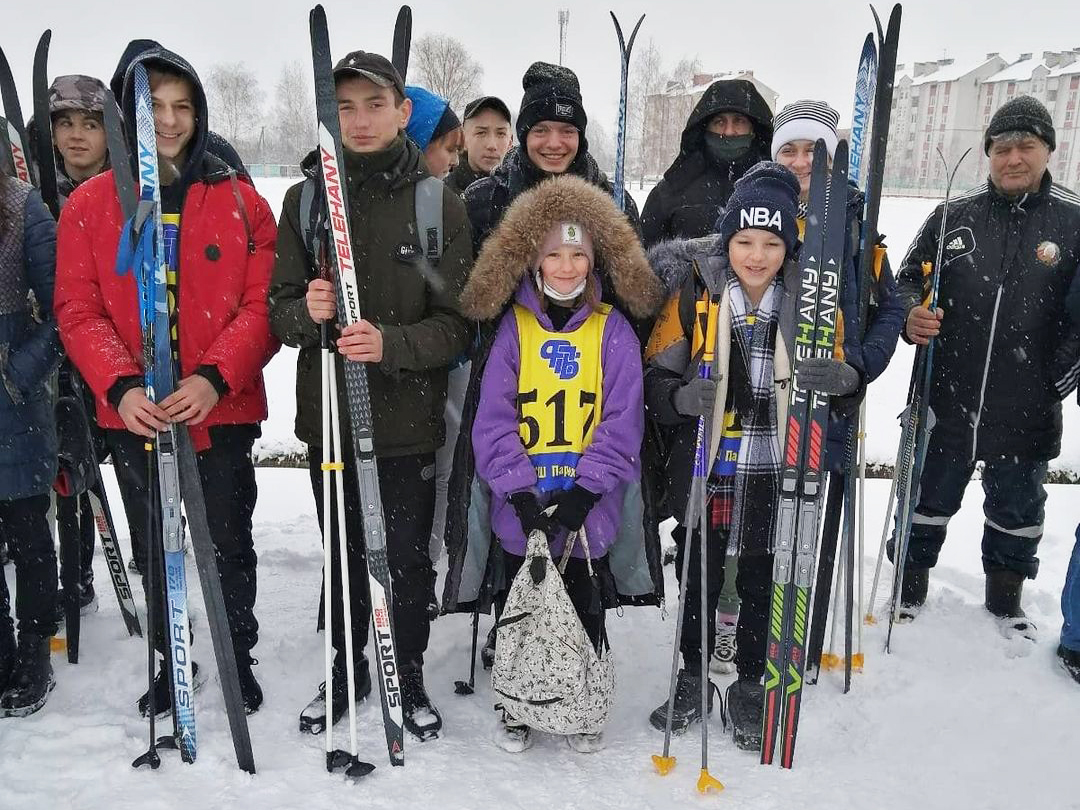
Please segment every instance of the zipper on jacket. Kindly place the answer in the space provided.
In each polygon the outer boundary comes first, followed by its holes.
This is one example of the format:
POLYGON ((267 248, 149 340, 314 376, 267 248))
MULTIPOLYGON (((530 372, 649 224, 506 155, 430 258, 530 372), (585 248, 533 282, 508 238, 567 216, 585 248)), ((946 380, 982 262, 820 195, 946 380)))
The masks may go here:
POLYGON ((977 456, 978 432, 985 401, 985 395, 992 352, 1003 288, 1003 284, 999 284, 996 296, 991 323, 983 374, 980 391, 979 403, 973 424, 972 447, 972 453, 971 462, 975 461, 977 456))

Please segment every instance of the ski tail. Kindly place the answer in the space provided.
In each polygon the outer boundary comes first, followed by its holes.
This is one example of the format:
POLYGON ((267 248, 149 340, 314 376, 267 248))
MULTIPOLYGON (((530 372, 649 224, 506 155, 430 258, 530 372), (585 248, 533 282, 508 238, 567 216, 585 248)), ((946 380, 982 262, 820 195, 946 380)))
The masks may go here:
POLYGON ((410 6, 402 5, 399 10, 395 24, 392 48, 392 57, 391 62, 400 75, 404 82, 407 77, 411 47, 412 25, 412 11, 410 6))
POLYGON ((641 15, 634 27, 628 40, 625 40, 622 28, 614 12, 609 12, 613 22, 619 42, 621 63, 620 92, 619 110, 617 126, 616 157, 614 179, 614 198, 619 210, 625 210, 625 193, 624 178, 629 65, 633 44, 646 14, 641 15))
POLYGON ((2 48, 0 48, 0 90, 7 126, 6 134, 8 139, 14 176, 23 182, 37 186, 37 177, 35 168, 28 152, 29 143, 25 129, 24 120, 13 75, 7 58, 2 48))
MULTIPOLYGON (((389 758, 392 765, 404 765, 403 707, 392 616, 392 587, 386 549, 385 529, 372 431, 372 416, 365 365, 361 363, 344 362, 346 396, 362 512, 363 532, 367 560, 376 663, 382 701, 384 728, 389 758)), ((355 323, 361 319, 358 288, 353 260, 347 189, 342 179, 341 138, 330 56, 330 46, 325 13, 322 5, 315 5, 309 17, 319 131, 320 166, 331 228, 329 253, 336 271, 338 321, 344 325, 355 323)))
POLYGON ((134 216, 137 199, 137 194, 131 166, 131 155, 125 135, 123 123, 121 119, 119 106, 111 90, 107 88, 105 92, 104 115, 107 148, 115 185, 123 215, 126 220, 134 216))
POLYGON ((49 105, 48 58, 52 32, 47 29, 42 35, 36 47, 33 68, 33 98, 34 120, 33 136, 38 167, 38 174, 40 191, 43 201, 55 218, 59 219, 60 207, 56 175, 55 156, 53 146, 50 109, 49 105))

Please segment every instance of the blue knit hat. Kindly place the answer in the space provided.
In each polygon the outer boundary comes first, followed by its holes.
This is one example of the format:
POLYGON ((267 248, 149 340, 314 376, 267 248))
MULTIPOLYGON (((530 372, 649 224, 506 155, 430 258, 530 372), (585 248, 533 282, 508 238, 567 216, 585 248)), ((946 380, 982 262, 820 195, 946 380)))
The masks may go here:
POLYGON ((775 233, 784 241, 789 257, 793 254, 798 237, 797 206, 800 189, 798 180, 790 170, 778 163, 763 161, 753 166, 735 183, 733 191, 716 224, 716 231, 720 234, 725 248, 731 239, 738 231, 750 228, 765 230, 775 233))
POLYGON ((412 102, 412 112, 406 128, 407 135, 423 150, 434 140, 461 125, 456 115, 450 108, 448 102, 425 88, 408 84, 405 88, 405 94, 412 102))

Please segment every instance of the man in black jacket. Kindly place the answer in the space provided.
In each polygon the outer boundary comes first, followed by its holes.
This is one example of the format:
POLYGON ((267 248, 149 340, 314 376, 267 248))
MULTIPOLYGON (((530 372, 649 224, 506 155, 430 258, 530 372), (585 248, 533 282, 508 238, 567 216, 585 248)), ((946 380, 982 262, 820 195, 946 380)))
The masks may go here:
POLYGON ((1021 96, 1004 104, 993 116, 983 142, 991 163, 989 182, 951 201, 945 231, 939 298, 943 308, 932 312, 924 305, 923 263, 936 261, 942 206, 927 219, 905 258, 899 276, 899 291, 907 306, 906 338, 923 346, 936 337, 930 404, 936 417, 915 508, 901 601, 910 618, 926 600, 929 569, 936 564, 950 517, 957 512, 976 462, 982 460, 985 522, 982 543, 987 609, 1001 620, 1002 632, 1034 639, 1035 627, 1024 615, 1020 602, 1024 578, 1034 578, 1038 569, 1037 547, 1043 532, 1045 493, 1043 486, 1049 460, 1059 455, 1062 431, 1061 400, 1075 387, 1080 370, 1076 334, 1070 329, 1063 303, 1080 261, 1080 197, 1053 183, 1047 165, 1056 142, 1051 115, 1036 99, 1021 96))
MULTIPOLYGON (((567 173, 577 175, 611 193, 613 186, 589 153, 586 137, 587 114, 584 109, 577 76, 568 68, 537 61, 528 68, 522 80, 524 92, 516 124, 518 145, 510 150, 491 176, 477 181, 468 188, 464 198, 472 230, 474 254, 478 255, 481 247, 514 199, 549 176, 567 173)), ((628 193, 624 198, 626 214, 636 231, 640 232, 639 214, 632 199, 628 193)))
POLYGON ((476 180, 489 176, 502 161, 512 142, 511 117, 510 110, 500 98, 492 96, 482 96, 468 103, 464 108, 463 121, 465 149, 458 164, 444 181, 451 190, 463 195, 466 189, 476 180))
POLYGON ((718 80, 707 89, 689 117, 681 138, 680 153, 648 197, 642 213, 642 231, 646 247, 674 238, 697 238, 711 233, 721 209, 727 202, 736 181, 755 163, 769 159, 773 133, 772 111, 751 81, 741 80, 718 80))

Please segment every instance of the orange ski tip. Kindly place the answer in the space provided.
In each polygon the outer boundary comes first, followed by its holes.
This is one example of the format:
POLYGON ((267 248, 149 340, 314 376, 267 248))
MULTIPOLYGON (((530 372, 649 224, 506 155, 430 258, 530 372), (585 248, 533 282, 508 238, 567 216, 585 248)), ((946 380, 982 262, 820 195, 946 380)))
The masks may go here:
POLYGON ((701 794, 706 794, 711 790, 718 792, 724 790, 724 785, 718 780, 710 775, 707 769, 702 768, 700 772, 699 778, 697 782, 697 789, 701 794))
POLYGON ((864 653, 855 653, 852 657, 852 670, 860 674, 863 670, 864 664, 864 653))
POLYGON ((676 764, 676 758, 672 756, 652 755, 651 759, 659 775, 665 776, 673 770, 676 764))

